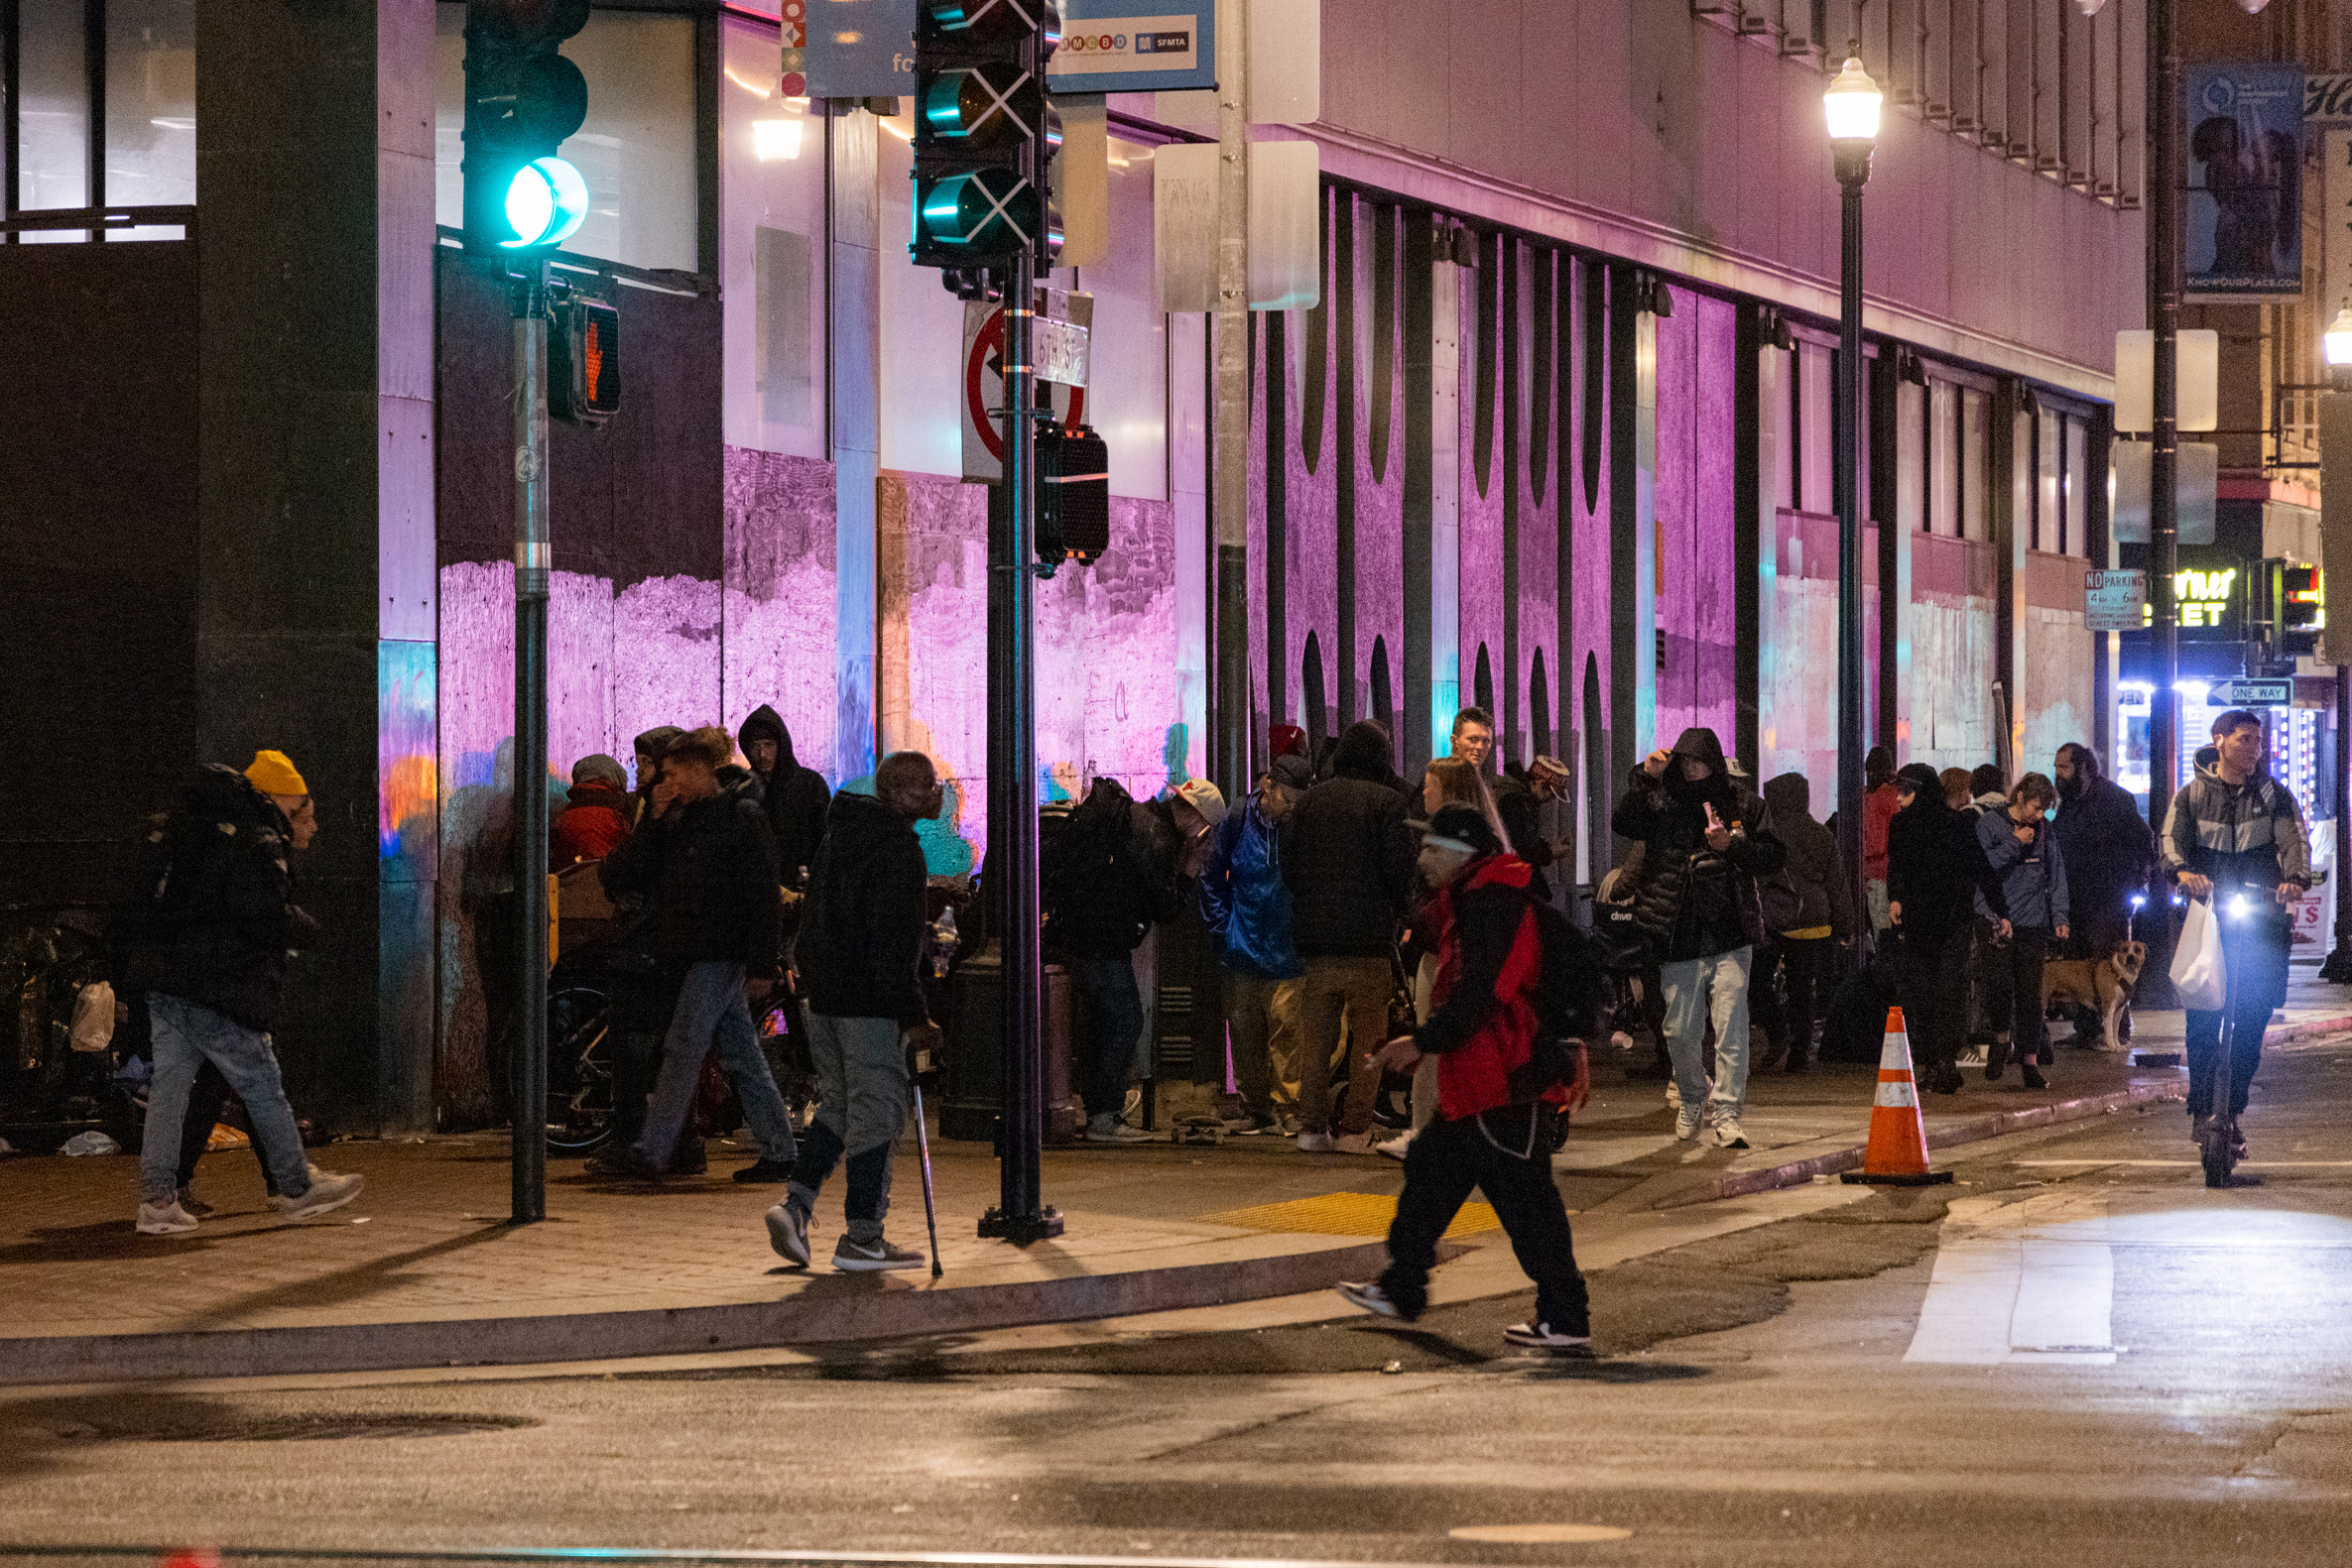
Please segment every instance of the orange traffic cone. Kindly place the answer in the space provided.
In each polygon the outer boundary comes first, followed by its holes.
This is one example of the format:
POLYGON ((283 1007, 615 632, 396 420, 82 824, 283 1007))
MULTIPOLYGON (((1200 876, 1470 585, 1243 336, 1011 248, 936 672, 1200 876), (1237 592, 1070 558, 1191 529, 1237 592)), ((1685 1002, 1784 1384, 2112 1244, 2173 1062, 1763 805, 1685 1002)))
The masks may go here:
POLYGON ((1925 1185, 1952 1181, 1951 1172, 1930 1170, 1916 1083, 1902 1010, 1898 1007, 1889 1010, 1878 1083, 1862 1169, 1842 1173, 1842 1180, 1851 1183, 1925 1185))

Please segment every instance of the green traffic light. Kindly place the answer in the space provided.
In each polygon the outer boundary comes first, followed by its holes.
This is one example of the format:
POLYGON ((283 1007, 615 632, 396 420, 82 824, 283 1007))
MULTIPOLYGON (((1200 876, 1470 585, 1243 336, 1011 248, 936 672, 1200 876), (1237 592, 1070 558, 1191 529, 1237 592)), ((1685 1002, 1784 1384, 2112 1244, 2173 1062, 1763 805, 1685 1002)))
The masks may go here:
POLYGON ((583 178, 573 166, 560 158, 547 157, 532 161, 514 175, 505 198, 505 215, 516 237, 500 242, 505 248, 524 248, 557 244, 578 230, 587 214, 588 194, 583 178))

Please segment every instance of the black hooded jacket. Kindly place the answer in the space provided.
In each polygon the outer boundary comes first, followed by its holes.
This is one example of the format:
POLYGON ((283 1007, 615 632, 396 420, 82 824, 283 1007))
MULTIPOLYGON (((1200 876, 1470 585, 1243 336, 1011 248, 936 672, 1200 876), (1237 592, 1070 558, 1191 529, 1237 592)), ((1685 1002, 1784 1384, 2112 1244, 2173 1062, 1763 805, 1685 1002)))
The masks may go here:
POLYGON ((291 826, 277 804, 232 768, 216 764, 203 767, 171 811, 151 825, 142 881, 117 921, 126 989, 168 995, 226 1016, 248 1029, 272 1029, 286 998, 293 952, 317 932, 316 923, 292 902, 291 826))
POLYGON ((647 820, 600 866, 599 878, 607 894, 617 900, 635 898, 650 902, 653 921, 652 953, 664 966, 680 969, 696 962, 742 962, 751 978, 772 978, 779 973, 781 904, 775 848, 755 796, 741 788, 723 787, 718 793, 647 820))
POLYGON ((928 1021, 920 975, 925 943, 928 874, 922 847, 913 826, 872 796, 845 792, 831 797, 824 834, 816 853, 794 955, 811 1012, 829 1017, 890 1019, 911 1029, 928 1021))
POLYGON ((1100 778, 1040 850, 1040 879, 1046 948, 1056 956, 1084 959, 1118 958, 1134 951, 1153 924, 1172 917, 1181 907, 1170 844, 1159 842, 1155 814, 1139 808, 1116 779, 1100 778))
POLYGON ((1832 831, 1809 814, 1809 780, 1794 771, 1768 781, 1763 789, 1774 832, 1786 848, 1786 869, 1799 897, 1799 911, 1792 931, 1829 927, 1833 935, 1842 938, 1854 931, 1855 923, 1851 885, 1843 870, 1832 831))
POLYGON ((789 729, 771 706, 763 704, 744 721, 736 740, 748 760, 752 741, 763 736, 777 742, 778 754, 774 770, 764 780, 763 809, 775 842, 779 866, 787 882, 797 882, 798 869, 812 866, 827 817, 830 792, 821 775, 798 763, 789 729))
POLYGON ((1396 784, 1388 735, 1378 724, 1362 720, 1342 734, 1332 760, 1332 777, 1310 786, 1290 817, 1283 876, 1293 895, 1296 944, 1300 957, 1387 957, 1393 950, 1397 925, 1412 905, 1417 845, 1406 823, 1407 797, 1396 784))
POLYGON ((1645 875, 1635 900, 1636 922, 1656 945, 1661 961, 1671 962, 1712 956, 1766 939, 1756 882, 1782 869, 1787 852, 1772 827, 1769 811, 1754 791, 1730 776, 1717 738, 1709 728, 1691 727, 1677 740, 1662 780, 1638 766, 1611 818, 1616 834, 1643 842, 1645 875), (1730 845, 1719 853, 1706 845, 1707 807, 1711 804, 1721 825, 1734 831, 1730 845), (1708 778, 1694 783, 1684 778, 1679 763, 1686 757, 1708 764, 1708 778))
POLYGON ((1982 891, 1995 913, 2004 915, 2008 906, 1999 877, 1993 873, 1977 839, 1978 813, 1948 807, 1939 787, 1917 787, 1912 804, 1897 811, 1889 826, 1889 903, 1900 906, 1899 932, 1906 943, 1937 949, 1954 934, 1971 928, 1975 914, 1975 894, 1982 891))
POLYGON ((2126 916, 2131 896, 2146 891, 2156 859, 2155 837, 2131 794, 2107 778, 2085 779, 2080 794, 2069 795, 2060 789, 2053 829, 2066 870, 2070 905, 2087 927, 2093 915, 2126 916))

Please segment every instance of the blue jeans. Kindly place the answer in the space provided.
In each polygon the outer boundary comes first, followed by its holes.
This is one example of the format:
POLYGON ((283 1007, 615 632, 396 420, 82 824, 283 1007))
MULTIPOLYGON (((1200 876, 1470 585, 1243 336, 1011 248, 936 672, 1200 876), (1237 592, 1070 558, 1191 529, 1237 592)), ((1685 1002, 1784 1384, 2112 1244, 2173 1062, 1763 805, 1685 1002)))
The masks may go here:
POLYGON ((140 1185, 142 1201, 164 1205, 176 1199, 184 1122, 189 1093, 203 1061, 210 1060, 246 1107, 256 1146, 281 1196, 299 1198, 309 1190, 309 1165, 294 1113, 286 1097, 270 1034, 244 1026, 211 1010, 158 992, 149 997, 153 1074, 142 1141, 140 1185))
POLYGON ((1115 958, 1078 958, 1066 963, 1078 1007, 1078 1029, 1088 1051, 1088 1072, 1084 1106, 1089 1119, 1118 1116, 1124 1108, 1129 1071, 1145 1018, 1131 953, 1115 958))
POLYGON ((910 1080, 901 1025, 894 1019, 840 1017, 808 1014, 810 1053, 818 1081, 818 1108, 791 1179, 788 1199, 805 1215, 811 1214, 823 1183, 846 1154, 845 1232, 853 1243, 870 1247, 881 1242, 889 1206, 893 1149, 908 1115, 910 1080))
POLYGON ((738 962, 705 961, 692 964, 683 977, 665 1041, 663 1058, 636 1149, 657 1165, 668 1165, 690 1113, 706 1056, 715 1042, 723 1071, 733 1084, 764 1160, 790 1164, 797 1150, 790 1115, 775 1084, 744 998, 745 966, 738 962))
POLYGON ((1711 1100, 1714 1117, 1736 1119, 1742 1114, 1750 1052, 1750 1029, 1748 996, 1752 948, 1743 946, 1706 958, 1661 963, 1668 1047, 1682 1108, 1700 1108, 1710 1104, 1710 1087, 1703 1060, 1703 1035, 1711 1019, 1716 1036, 1711 1100))

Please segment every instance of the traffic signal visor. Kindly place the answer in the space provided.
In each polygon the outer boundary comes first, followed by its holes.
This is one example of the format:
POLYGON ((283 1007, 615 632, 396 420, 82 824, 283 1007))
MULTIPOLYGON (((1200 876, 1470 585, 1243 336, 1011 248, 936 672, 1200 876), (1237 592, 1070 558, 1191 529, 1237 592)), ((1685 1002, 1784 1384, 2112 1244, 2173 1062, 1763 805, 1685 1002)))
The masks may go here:
POLYGON ((516 237, 500 242, 505 248, 516 249, 556 245, 576 232, 586 218, 589 197, 583 178, 571 164, 557 157, 543 157, 524 165, 513 177, 505 197, 505 215, 516 237))

